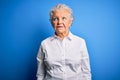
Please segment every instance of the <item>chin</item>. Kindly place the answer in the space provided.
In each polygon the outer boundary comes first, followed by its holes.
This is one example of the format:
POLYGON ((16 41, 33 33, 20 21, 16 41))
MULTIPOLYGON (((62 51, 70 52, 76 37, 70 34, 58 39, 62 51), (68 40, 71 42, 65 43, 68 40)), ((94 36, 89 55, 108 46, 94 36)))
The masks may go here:
POLYGON ((58 34, 64 33, 64 31, 59 31, 61 30, 55 32, 59 33, 58 34))
POLYGON ((57 30, 56 31, 56 32, 61 33, 65 32, 64 31, 63 29, 59 29, 57 30))

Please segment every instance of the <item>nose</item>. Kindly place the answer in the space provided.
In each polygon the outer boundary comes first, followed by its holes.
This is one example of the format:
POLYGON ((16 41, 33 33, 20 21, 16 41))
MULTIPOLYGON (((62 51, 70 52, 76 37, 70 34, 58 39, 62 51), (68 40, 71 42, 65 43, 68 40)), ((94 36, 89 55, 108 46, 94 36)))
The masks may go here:
POLYGON ((58 24, 61 24, 62 23, 62 19, 61 18, 58 20, 58 24))

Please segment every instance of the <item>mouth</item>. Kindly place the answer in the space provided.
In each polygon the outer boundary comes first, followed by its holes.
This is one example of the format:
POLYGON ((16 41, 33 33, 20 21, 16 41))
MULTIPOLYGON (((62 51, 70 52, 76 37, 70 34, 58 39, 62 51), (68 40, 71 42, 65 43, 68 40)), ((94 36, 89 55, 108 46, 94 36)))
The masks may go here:
POLYGON ((63 28, 63 26, 57 26, 57 28, 63 28))

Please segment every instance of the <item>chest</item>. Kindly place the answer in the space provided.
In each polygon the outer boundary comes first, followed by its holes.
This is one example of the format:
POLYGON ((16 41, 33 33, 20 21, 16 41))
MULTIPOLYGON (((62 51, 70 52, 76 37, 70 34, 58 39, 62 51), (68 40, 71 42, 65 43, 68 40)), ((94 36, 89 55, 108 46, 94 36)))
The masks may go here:
POLYGON ((81 49, 80 44, 76 44, 71 42, 61 43, 56 42, 56 44, 55 42, 53 46, 53 43, 52 43, 47 46, 45 52, 46 50, 45 55, 45 61, 46 65, 53 66, 63 66, 64 64, 68 64, 72 66, 80 64, 81 58, 81 49))

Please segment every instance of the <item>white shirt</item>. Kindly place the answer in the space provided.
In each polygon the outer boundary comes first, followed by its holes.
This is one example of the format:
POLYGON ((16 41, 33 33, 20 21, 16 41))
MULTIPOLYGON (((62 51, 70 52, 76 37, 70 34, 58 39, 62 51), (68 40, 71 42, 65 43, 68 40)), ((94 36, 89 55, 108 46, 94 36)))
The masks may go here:
POLYGON ((46 39, 42 41, 37 57, 38 66, 37 75, 37 80, 91 80, 91 75, 89 59, 88 53, 84 39, 81 38, 74 35, 70 32, 69 31, 69 35, 65 38, 62 40, 57 36, 55 35, 46 39))

